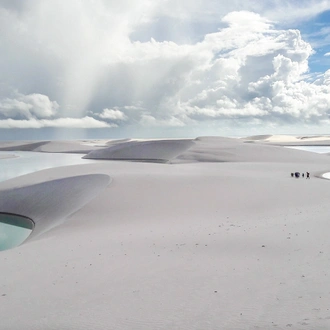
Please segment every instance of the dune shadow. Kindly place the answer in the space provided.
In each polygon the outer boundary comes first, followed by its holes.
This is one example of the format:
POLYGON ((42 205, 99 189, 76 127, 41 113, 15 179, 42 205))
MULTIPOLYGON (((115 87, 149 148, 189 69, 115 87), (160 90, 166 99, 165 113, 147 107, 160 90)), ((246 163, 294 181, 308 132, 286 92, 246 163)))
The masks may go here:
POLYGON ((13 226, 21 231, 30 230, 29 235, 22 241, 17 246, 28 238, 30 239, 55 227, 61 224, 72 214, 78 210, 91 200, 111 182, 111 178, 107 175, 103 174, 90 174, 63 178, 11 189, 5 189, 0 191, 0 222, 2 226, 6 226, 6 230, 11 230, 13 226), (32 228, 29 224, 29 221, 33 223, 32 228))

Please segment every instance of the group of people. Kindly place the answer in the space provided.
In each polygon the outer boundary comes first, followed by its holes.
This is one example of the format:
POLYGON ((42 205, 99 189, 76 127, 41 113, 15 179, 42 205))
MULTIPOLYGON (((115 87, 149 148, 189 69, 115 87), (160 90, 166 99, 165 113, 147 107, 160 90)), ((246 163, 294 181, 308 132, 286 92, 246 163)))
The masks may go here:
MULTIPOLYGON (((292 177, 294 177, 299 178, 300 176, 300 172, 295 172, 293 173, 292 171, 291 176, 292 177)), ((310 179, 310 173, 308 172, 306 172, 306 179, 310 179)), ((303 177, 304 179, 305 175, 304 171, 301 175, 302 179, 303 177)))

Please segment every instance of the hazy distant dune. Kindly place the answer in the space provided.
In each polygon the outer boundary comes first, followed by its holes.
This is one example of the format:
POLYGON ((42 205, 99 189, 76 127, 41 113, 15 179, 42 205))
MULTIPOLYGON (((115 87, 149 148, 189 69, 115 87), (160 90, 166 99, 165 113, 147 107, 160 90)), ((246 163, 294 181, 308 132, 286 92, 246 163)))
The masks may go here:
POLYGON ((0 146, 0 151, 33 151, 37 148, 46 144, 50 142, 48 141, 41 141, 37 142, 25 141, 1 141, 0 146))
POLYGON ((33 151, 38 152, 61 153, 77 153, 86 154, 97 147, 85 144, 80 141, 51 141, 47 143, 42 145, 41 145, 33 150, 33 151))
POLYGON ((303 161, 310 162, 317 158, 322 156, 312 154, 308 152, 297 150, 291 150, 278 146, 244 143, 245 141, 238 139, 233 139, 217 137, 202 137, 196 139, 194 146, 184 152, 176 158, 173 162, 187 161, 208 162, 299 162, 303 161))
POLYGON ((303 136, 285 135, 258 135, 252 136, 242 138, 240 139, 247 142, 264 143, 278 145, 297 146, 301 145, 310 146, 325 146, 330 145, 330 136, 326 135, 303 136))
POLYGON ((97 159, 120 160, 164 161, 168 161, 181 154, 186 150, 193 146, 194 142, 190 140, 152 140, 148 141, 136 141, 120 142, 109 147, 98 150, 93 150, 83 158, 90 159, 97 159))
POLYGON ((272 137, 274 135, 256 135, 254 136, 250 136, 242 138, 240 139, 255 141, 261 140, 265 140, 272 137))

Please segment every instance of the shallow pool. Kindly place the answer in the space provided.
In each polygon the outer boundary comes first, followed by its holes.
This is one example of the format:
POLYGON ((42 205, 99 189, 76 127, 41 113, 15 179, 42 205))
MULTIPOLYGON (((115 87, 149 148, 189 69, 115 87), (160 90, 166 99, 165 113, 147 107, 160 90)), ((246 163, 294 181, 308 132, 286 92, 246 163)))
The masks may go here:
POLYGON ((328 172, 323 174, 322 173, 322 177, 326 179, 329 179, 330 181, 330 172, 328 172))
POLYGON ((49 168, 72 165, 94 163, 98 161, 96 160, 81 159, 83 155, 79 154, 51 153, 46 153, 21 151, 13 152, 4 151, 0 151, 0 181, 4 181, 18 176, 30 173, 49 168), (17 156, 10 158, 1 158, 2 155, 11 156, 17 156))
POLYGON ((306 151, 317 153, 330 153, 330 146, 286 146, 286 148, 301 150, 306 151))
POLYGON ((0 251, 6 250, 17 246, 23 243, 29 236, 32 232, 34 225, 33 221, 29 218, 18 215, 2 213, 0 213, 0 251))

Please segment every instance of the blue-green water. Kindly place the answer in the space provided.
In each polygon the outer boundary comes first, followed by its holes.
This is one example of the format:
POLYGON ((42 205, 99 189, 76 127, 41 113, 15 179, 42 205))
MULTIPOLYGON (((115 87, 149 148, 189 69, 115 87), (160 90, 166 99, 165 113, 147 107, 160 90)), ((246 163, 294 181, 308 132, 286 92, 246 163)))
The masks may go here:
POLYGON ((300 150, 312 152, 319 153, 330 153, 330 147, 328 146, 289 146, 285 147, 288 148, 300 150))
POLYGON ((0 151, 0 182, 22 175, 35 172, 44 169, 77 164, 85 164, 98 162, 95 160, 82 159, 83 155, 79 154, 51 153, 29 152, 20 151, 18 152, 14 152, 0 151), (1 159, 2 155, 16 156, 16 158, 7 158, 1 159))
POLYGON ((23 243, 28 237, 31 233, 33 229, 34 225, 32 221, 26 217, 22 217, 18 215, 6 214, 0 214, 0 251, 6 250, 17 246, 23 243))

